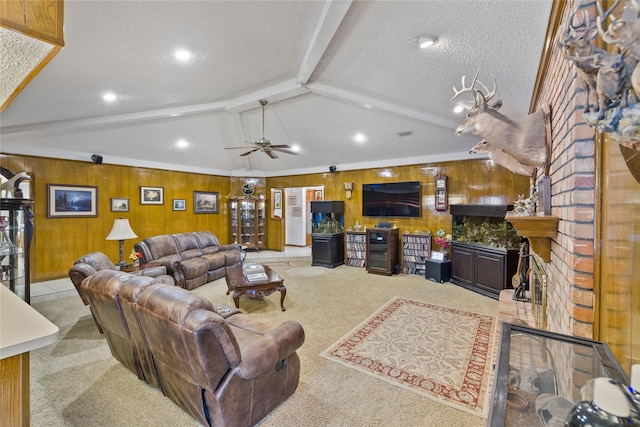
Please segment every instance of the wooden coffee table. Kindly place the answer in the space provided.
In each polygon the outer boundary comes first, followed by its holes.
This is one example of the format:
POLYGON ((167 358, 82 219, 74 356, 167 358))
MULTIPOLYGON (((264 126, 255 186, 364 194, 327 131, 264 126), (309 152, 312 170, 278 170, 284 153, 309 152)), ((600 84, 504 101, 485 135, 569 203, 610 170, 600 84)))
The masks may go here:
POLYGON ((278 290, 281 294, 280 300, 281 310, 285 311, 286 309, 283 304, 286 294, 286 289, 283 283, 283 279, 274 271, 267 266, 264 267, 265 272, 268 276, 266 280, 256 281, 250 281, 244 276, 242 266, 235 266, 226 269, 225 278, 228 286, 227 295, 233 291, 233 298, 236 308, 239 308, 239 302, 240 296, 245 295, 255 298, 262 298, 269 295, 278 290))

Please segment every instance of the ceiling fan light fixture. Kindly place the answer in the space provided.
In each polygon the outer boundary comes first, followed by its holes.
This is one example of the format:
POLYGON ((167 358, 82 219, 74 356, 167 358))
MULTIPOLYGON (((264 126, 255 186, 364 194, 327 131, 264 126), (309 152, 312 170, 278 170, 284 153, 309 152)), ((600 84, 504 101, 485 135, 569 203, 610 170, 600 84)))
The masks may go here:
POLYGON ((425 34, 415 39, 418 45, 421 49, 426 49, 436 44, 438 40, 439 39, 435 36, 430 34, 425 34))

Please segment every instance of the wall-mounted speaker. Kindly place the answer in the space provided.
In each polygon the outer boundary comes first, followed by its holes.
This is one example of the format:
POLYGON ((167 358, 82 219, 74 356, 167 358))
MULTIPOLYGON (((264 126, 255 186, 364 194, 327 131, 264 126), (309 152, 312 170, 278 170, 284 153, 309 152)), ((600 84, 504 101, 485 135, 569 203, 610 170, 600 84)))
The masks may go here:
POLYGON ((103 158, 101 155, 93 154, 91 157, 91 159, 94 163, 98 165, 102 164, 103 158))
POLYGON ((335 165, 331 165, 330 167, 329 165, 329 171, 332 173, 336 172, 336 168, 337 169, 335 165))

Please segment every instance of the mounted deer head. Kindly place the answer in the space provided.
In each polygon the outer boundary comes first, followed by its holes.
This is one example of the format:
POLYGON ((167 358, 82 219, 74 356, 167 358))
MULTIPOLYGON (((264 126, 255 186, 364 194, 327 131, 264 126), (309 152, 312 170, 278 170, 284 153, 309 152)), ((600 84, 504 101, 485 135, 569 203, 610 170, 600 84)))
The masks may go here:
POLYGON ((484 140, 481 141, 469 150, 469 154, 479 154, 486 153, 490 159, 499 165, 504 167, 514 173, 520 175, 532 177, 535 171, 535 168, 531 166, 527 166, 523 165, 511 155, 503 150, 496 147, 484 140))
POLYGON ((473 96, 473 102, 460 103, 468 112, 466 119, 455 130, 455 134, 477 134, 493 146, 502 150, 514 157, 522 165, 537 167, 545 166, 547 157, 547 146, 546 117, 542 111, 514 120, 503 115, 497 111, 501 105, 501 101, 490 102, 496 93, 497 85, 493 76, 494 87, 491 91, 481 82, 477 80, 478 74, 477 72, 471 84, 467 87, 463 75, 461 91, 453 88, 455 95, 451 98, 451 102, 462 94, 469 93, 473 96))

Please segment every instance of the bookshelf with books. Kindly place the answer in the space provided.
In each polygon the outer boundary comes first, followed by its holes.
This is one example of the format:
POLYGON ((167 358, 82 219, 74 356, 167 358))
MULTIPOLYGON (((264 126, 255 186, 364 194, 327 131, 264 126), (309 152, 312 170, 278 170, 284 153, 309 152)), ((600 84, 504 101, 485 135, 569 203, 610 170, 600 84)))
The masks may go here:
POLYGON ((345 264, 350 266, 363 267, 365 266, 366 254, 366 233, 359 231, 346 231, 346 243, 345 241, 346 248, 345 252, 346 256, 346 260, 345 264))
POLYGON ((419 274, 424 275, 425 271, 425 261, 431 256, 431 234, 412 234, 406 233, 402 235, 402 272, 408 274, 419 274))

